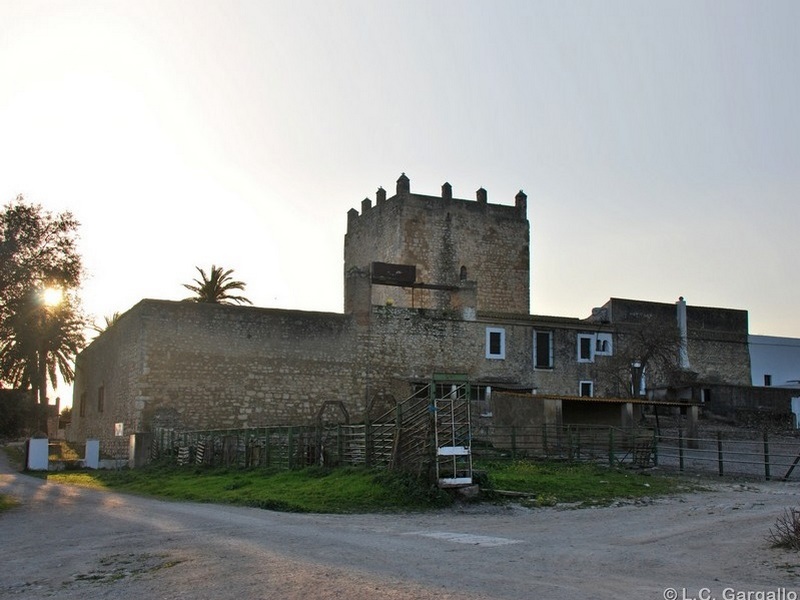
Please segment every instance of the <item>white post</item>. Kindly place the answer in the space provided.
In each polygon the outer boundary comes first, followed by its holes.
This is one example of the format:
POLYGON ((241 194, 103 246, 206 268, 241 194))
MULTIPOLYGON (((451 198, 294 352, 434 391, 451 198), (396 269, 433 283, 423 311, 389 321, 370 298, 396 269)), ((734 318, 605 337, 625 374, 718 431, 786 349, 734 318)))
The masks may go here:
POLYGON ((93 439, 86 439, 86 447, 84 465, 86 468, 95 469, 99 469, 99 440, 93 439))
POLYGON ((45 438, 31 438, 28 442, 28 451, 27 470, 48 470, 49 462, 49 440, 45 438))

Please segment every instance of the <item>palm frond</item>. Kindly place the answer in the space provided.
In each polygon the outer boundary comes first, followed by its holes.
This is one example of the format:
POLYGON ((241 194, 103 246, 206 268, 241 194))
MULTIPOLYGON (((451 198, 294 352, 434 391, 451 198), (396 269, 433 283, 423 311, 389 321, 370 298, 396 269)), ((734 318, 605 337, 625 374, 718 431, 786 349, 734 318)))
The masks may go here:
POLYGON ((224 269, 213 264, 208 275, 201 267, 195 267, 200 274, 200 279, 193 279, 194 284, 181 284, 195 294, 184 300, 201 303, 232 304, 253 304, 246 296, 231 294, 230 291, 243 291, 246 283, 232 279, 233 269, 223 270, 224 269))

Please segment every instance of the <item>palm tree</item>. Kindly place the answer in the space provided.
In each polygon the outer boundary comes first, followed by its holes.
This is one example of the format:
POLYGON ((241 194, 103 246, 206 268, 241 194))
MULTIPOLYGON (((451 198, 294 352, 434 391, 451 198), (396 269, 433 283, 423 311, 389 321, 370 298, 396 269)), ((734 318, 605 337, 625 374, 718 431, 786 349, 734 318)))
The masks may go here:
POLYGON ((118 321, 121 315, 118 311, 109 316, 107 314, 104 318, 104 324, 92 324, 91 328, 99 334, 102 333, 114 325, 118 321))
POLYGON ((232 280, 233 268, 223 272, 223 267, 218 267, 212 264, 208 277, 203 269, 196 267, 200 274, 200 279, 193 279, 194 284, 183 284, 184 287, 192 291, 195 295, 184 300, 201 303, 231 304, 235 303, 242 304, 253 304, 250 300, 243 296, 229 294, 233 290, 244 290, 245 282, 232 280))
POLYGON ((67 385, 74 380, 73 360, 78 351, 83 347, 85 320, 67 296, 58 305, 48 306, 43 303, 40 292, 31 289, 13 307, 0 340, 0 371, 5 379, 15 387, 32 388, 39 399, 40 404, 46 404, 46 393, 48 380, 55 390, 58 382, 57 372, 67 385))

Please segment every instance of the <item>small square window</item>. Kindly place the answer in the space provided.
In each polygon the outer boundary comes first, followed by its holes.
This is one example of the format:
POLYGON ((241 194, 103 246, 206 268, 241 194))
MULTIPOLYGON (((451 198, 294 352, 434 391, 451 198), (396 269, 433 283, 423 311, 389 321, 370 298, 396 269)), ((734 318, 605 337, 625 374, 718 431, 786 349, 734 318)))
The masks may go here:
POLYGON ((764 377, 764 387, 768 387, 772 386, 772 375, 770 374, 765 374, 764 377))
POLYGON ((579 395, 582 397, 593 397, 593 381, 581 381, 579 385, 579 395))
POLYGON ((505 359, 505 330, 501 328, 486 328, 486 358, 491 359, 505 359))

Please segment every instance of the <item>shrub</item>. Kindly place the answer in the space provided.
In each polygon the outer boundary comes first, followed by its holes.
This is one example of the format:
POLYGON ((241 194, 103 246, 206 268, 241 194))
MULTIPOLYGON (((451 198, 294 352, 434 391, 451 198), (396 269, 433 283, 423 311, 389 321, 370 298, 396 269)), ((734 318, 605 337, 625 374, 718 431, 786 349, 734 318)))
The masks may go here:
POLYGON ((800 550, 800 508, 789 508, 784 511, 783 515, 777 519, 774 526, 769 531, 767 538, 773 546, 795 550, 800 550))

